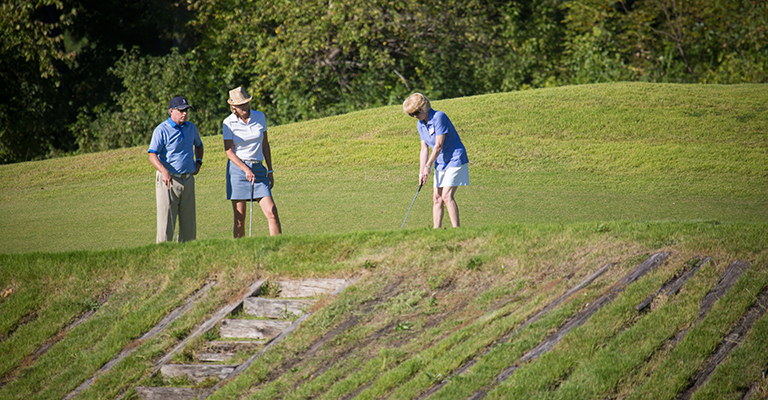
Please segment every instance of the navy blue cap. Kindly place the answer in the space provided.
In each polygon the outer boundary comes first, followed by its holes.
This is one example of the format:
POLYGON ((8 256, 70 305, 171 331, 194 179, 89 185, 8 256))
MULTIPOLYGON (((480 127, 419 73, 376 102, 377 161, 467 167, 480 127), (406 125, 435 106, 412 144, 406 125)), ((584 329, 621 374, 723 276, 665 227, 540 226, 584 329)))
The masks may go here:
POLYGON ((171 100, 169 104, 169 109, 178 108, 176 109, 183 110, 191 107, 185 98, 181 96, 177 96, 172 99, 171 100))

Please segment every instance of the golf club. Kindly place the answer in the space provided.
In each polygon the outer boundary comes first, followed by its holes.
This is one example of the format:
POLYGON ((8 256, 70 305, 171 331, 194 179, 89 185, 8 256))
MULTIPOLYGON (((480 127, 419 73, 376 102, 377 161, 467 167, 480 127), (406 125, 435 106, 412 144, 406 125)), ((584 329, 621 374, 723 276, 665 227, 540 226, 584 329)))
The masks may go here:
POLYGON ((408 211, 403 222, 401 226, 401 230, 402 229, 407 219, 408 215, 409 214, 417 196, 422 186, 422 184, 420 184, 418 188, 417 192, 413 199, 408 211))
POLYGON ((252 227, 253 199, 254 182, 251 182, 251 187, 250 206, 250 210, 249 215, 250 213, 249 232, 249 237, 251 237, 252 227))

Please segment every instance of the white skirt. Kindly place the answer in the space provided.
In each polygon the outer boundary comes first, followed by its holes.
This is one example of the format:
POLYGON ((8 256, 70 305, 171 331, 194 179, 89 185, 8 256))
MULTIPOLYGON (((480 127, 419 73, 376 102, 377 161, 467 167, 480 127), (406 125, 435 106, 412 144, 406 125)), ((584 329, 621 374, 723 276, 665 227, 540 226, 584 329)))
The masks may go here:
POLYGON ((446 187, 469 186, 468 164, 466 163, 458 167, 450 167, 443 170, 435 170, 434 177, 434 187, 446 187))

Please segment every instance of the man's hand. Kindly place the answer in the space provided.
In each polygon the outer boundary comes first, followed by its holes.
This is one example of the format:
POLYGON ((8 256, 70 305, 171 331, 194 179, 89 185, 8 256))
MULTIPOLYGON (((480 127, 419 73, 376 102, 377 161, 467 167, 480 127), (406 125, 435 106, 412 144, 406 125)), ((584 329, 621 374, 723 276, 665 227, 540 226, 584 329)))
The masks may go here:
POLYGON ((165 171, 161 172, 162 180, 165 185, 165 186, 170 188, 171 184, 171 180, 172 178, 170 174, 167 170, 163 170, 165 171))

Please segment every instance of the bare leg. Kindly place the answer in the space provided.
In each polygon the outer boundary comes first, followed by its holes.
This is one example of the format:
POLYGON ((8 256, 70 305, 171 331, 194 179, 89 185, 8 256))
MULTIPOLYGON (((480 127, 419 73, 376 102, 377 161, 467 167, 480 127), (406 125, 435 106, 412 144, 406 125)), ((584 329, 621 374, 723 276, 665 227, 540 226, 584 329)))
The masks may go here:
POLYGON ((435 187, 433 197, 433 228, 437 229, 441 227, 444 213, 443 206, 442 194, 443 188, 435 187))
POLYGON ((246 201, 232 200, 232 204, 234 216, 234 220, 233 233, 234 238, 240 238, 244 236, 245 232, 246 203, 246 201))
POLYGON ((448 212, 451 223, 454 228, 460 226, 459 215, 459 211, 457 203, 455 202, 454 195, 458 187, 448 187, 446 188, 442 188, 442 200, 445 205, 448 212))
POLYGON ((264 214, 267 219, 269 228, 270 236, 275 236, 281 234, 281 226, 278 214, 277 208, 271 196, 264 197, 258 200, 261 207, 264 214))

